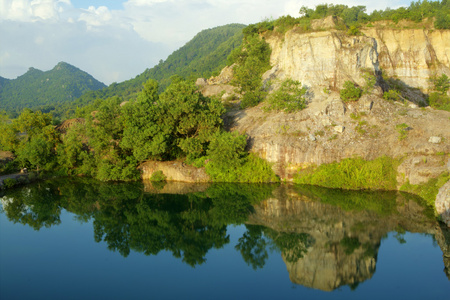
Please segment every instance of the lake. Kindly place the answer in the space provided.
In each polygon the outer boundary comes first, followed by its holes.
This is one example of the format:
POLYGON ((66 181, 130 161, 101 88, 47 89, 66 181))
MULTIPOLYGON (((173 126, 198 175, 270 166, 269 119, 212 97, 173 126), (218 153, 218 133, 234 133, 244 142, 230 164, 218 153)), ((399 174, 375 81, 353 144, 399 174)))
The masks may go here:
POLYGON ((0 196, 2 203, 0 214, 0 299, 275 299, 392 299, 450 299, 450 232, 433 218, 433 210, 425 206, 419 197, 399 192, 361 192, 334 190, 310 186, 285 185, 146 183, 104 183, 86 179, 65 179, 39 182, 4 192, 0 196))

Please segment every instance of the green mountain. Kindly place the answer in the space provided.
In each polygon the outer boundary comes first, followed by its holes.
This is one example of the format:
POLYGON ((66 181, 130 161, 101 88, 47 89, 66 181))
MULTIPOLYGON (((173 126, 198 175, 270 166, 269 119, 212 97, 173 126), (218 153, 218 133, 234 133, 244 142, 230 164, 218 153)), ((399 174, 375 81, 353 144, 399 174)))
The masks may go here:
POLYGON ((226 66, 227 62, 227 58, 231 51, 241 45, 243 37, 242 30, 247 26, 240 24, 230 24, 201 31, 194 38, 179 49, 174 52, 164 61, 161 60, 158 65, 146 70, 141 74, 132 79, 119 83, 114 83, 107 87, 101 90, 88 92, 84 94, 78 99, 68 105, 67 108, 81 107, 93 102, 95 99, 106 99, 110 97, 117 96, 125 100, 134 97, 136 93, 142 89, 142 85, 149 79, 154 79, 159 82, 161 91, 170 84, 170 78, 176 74, 187 79, 195 79, 201 77, 208 77, 218 74, 222 68, 226 66))
POLYGON ((54 107, 66 102, 70 102, 79 97, 86 91, 102 89, 106 86, 87 73, 65 62, 59 62, 52 70, 44 72, 35 68, 31 68, 23 75, 11 80, 4 78, 0 78, 0 107, 12 115, 16 112, 20 112, 23 108, 38 109, 45 111, 49 111, 54 109, 54 107))

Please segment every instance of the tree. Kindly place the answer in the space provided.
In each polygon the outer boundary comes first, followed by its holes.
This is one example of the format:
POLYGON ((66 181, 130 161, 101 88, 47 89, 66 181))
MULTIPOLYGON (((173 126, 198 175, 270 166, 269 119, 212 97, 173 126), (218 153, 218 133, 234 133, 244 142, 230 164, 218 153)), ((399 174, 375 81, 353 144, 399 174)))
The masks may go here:
POLYGON ((142 161, 148 159, 164 160, 187 156, 190 160, 205 154, 206 148, 215 132, 223 126, 221 116, 225 111, 221 102, 216 99, 204 97, 193 83, 182 80, 176 80, 161 95, 157 95, 157 84, 153 81, 148 82, 144 90, 135 103, 131 103, 125 110, 125 128, 121 146, 132 151, 137 160, 142 161))
POLYGON ((234 73, 234 78, 233 83, 239 87, 239 91, 243 94, 243 98, 241 102, 241 108, 244 108, 254 106, 261 102, 266 93, 263 90, 262 74, 270 68, 270 59, 271 49, 269 45, 255 33, 246 36, 242 46, 231 53, 229 59, 229 64, 236 63, 233 69, 234 73))
POLYGON ((361 97, 362 91, 360 88, 356 87, 354 83, 350 81, 346 81, 344 84, 343 89, 340 90, 340 97, 344 102, 355 101, 359 99, 361 97))

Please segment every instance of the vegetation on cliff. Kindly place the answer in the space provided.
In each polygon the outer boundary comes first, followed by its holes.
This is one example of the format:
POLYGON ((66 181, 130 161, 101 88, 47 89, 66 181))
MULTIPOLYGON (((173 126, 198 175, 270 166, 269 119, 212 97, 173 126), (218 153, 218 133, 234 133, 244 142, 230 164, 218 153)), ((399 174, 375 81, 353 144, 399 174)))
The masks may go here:
POLYGON ((410 3, 409 7, 400 7, 396 9, 387 8, 383 10, 374 10, 370 14, 366 13, 366 7, 362 5, 350 7, 342 4, 323 4, 317 5, 314 10, 303 5, 300 10, 301 17, 297 18, 289 16, 284 16, 275 20, 265 20, 257 24, 250 25, 247 31, 262 33, 268 31, 273 31, 283 33, 295 26, 300 30, 307 31, 314 30, 311 24, 311 20, 322 19, 330 16, 340 18, 336 25, 336 29, 344 30, 351 35, 356 35, 360 34, 359 27, 364 26, 373 26, 373 23, 379 21, 391 21, 396 24, 402 20, 408 20, 417 23, 419 23, 428 19, 434 20, 433 26, 437 29, 450 29, 450 0, 434 1, 420 1, 410 3))
POLYGON ((328 164, 324 164, 317 167, 311 167, 306 169, 300 170, 294 179, 294 183, 316 185, 331 188, 354 189, 352 190, 362 189, 395 190, 397 186, 397 160, 384 156, 371 161, 366 161, 360 158, 351 158, 345 159, 339 162, 328 164))

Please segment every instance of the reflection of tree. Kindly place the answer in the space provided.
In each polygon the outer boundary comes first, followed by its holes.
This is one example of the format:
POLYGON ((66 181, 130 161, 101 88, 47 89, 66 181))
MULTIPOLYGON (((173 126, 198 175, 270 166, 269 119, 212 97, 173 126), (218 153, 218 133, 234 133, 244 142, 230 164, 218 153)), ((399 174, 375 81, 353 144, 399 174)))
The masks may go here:
POLYGON ((334 205, 339 207, 346 211, 355 211, 368 210, 377 212, 380 215, 390 215, 396 212, 396 206, 397 192, 387 191, 361 191, 345 190, 325 188, 317 186, 307 185, 296 185, 295 187, 298 192, 311 198, 316 199, 323 203, 334 205))
POLYGON ((61 209, 59 203, 59 197, 56 190, 51 188, 46 184, 40 184, 30 188, 25 188, 12 191, 2 198, 3 208, 9 220, 15 223, 26 224, 36 230, 38 230, 44 227, 50 227, 61 223, 60 218, 61 209))
POLYGON ((267 243, 263 236, 263 227, 254 225, 246 225, 247 231, 243 235, 238 241, 238 243, 234 248, 240 252, 245 262, 249 265, 255 270, 259 268, 263 268, 268 257, 267 247, 267 243))
POLYGON ((309 234, 305 233, 294 233, 278 232, 272 229, 268 228, 264 230, 265 235, 271 238, 273 246, 280 251, 285 258, 287 262, 295 263, 305 254, 310 246, 314 244, 314 239, 309 234))

